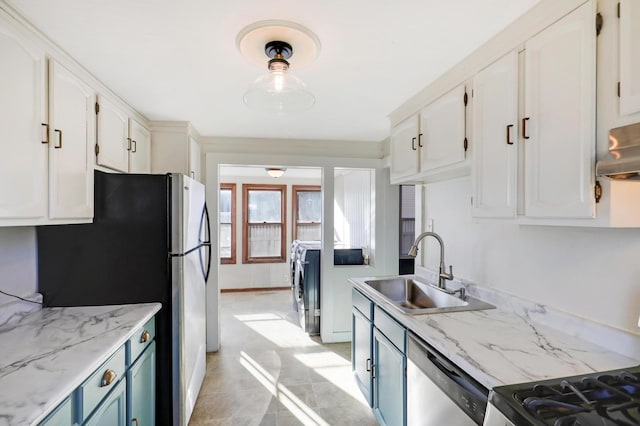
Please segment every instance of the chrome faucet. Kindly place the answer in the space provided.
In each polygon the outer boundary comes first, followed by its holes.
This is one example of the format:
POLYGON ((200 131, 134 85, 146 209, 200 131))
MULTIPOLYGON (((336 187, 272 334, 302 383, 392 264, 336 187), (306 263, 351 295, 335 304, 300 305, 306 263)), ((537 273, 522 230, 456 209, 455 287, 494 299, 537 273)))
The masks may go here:
POLYGON ((454 278, 452 272, 452 267, 450 264, 448 274, 445 270, 444 253, 444 244, 442 238, 437 234, 433 232, 424 232, 418 236, 409 250, 408 255, 415 258, 419 249, 418 248, 418 244, 425 238, 429 236, 433 237, 437 240, 440 245, 440 255, 439 276, 438 287, 442 289, 446 289, 446 280, 451 280, 454 278))

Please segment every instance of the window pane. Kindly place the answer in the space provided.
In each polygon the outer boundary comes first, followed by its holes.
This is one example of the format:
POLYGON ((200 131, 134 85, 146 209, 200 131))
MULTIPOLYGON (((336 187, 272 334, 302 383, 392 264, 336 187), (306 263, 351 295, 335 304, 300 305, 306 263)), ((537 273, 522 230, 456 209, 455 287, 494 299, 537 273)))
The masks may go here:
POLYGON ((318 191, 311 191, 307 192, 297 191, 298 221, 307 222, 321 222, 322 210, 322 194, 318 191))
POLYGON ((231 189, 220 189, 220 223, 231 223, 231 197, 232 193, 231 189))
POLYGON ((249 257, 281 257, 281 224, 252 224, 248 226, 248 249, 249 257))
POLYGON ((248 195, 248 217, 250 223, 273 222, 281 222, 281 191, 265 190, 249 190, 248 195))
POLYGON ((415 238, 415 187, 412 185, 400 185, 400 227, 400 255, 407 255, 408 252, 415 238))
POLYGON ((231 258, 231 224, 220 224, 220 258, 231 258))
POLYGON ((321 224, 317 223, 313 224, 299 224, 297 227, 296 236, 298 240, 312 241, 313 240, 321 240, 321 224))

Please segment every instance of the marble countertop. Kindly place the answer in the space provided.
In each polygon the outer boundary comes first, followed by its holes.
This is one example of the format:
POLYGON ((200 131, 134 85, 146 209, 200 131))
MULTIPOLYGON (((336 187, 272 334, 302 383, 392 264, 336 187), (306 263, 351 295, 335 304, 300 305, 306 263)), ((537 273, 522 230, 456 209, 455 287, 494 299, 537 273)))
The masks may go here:
POLYGON ((489 389, 502 385, 521 383, 636 366, 640 364, 640 360, 625 356, 576 336, 536 322, 526 310, 519 311, 495 304, 493 300, 485 300, 496 305, 496 309, 473 311, 416 315, 404 314, 363 282, 372 278, 351 278, 351 283, 405 326, 489 389))
POLYGON ((139 327, 143 326, 162 306, 157 303, 142 304, 59 308, 44 308, 24 316, 19 321, 0 326, 0 425, 21 425, 38 423, 106 360, 113 352, 127 341, 139 327))

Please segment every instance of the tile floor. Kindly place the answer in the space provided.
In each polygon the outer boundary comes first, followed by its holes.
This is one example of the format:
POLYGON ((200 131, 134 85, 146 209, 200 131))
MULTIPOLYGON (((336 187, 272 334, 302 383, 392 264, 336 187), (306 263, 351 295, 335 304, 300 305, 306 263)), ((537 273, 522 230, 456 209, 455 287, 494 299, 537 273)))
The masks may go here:
POLYGON ((246 293, 222 293, 221 298, 221 323, 222 331, 220 352, 207 355, 207 372, 189 426, 214 425, 377 425, 374 418, 352 377, 350 363, 350 343, 322 344, 318 338, 306 335, 297 324, 292 305, 290 292, 282 290, 246 293))

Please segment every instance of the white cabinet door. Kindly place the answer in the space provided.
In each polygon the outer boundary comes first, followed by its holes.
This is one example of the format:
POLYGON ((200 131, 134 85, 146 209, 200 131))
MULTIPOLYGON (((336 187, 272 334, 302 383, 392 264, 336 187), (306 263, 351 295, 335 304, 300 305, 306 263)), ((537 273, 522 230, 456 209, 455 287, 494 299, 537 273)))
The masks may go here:
POLYGON ((93 214, 93 154, 95 135, 95 114, 94 110, 95 94, 90 87, 57 62, 51 60, 49 70, 49 115, 51 134, 49 161, 49 217, 53 219, 66 218, 91 218, 93 214))
POLYGON ((460 85, 447 93, 420 111, 420 130, 423 135, 421 139, 420 170, 425 171, 451 165, 465 160, 465 106, 464 102, 465 92, 465 85, 460 85))
POLYGON ((0 56, 2 65, 0 65, 0 127, 2 134, 0 141, 0 219, 25 218, 41 218, 46 216, 47 190, 47 145, 48 137, 46 115, 45 70, 46 62, 44 52, 28 39, 4 21, 0 21, 0 56))
POLYGON ((142 125, 133 119, 129 119, 129 137, 131 140, 131 148, 129 152, 129 172, 134 173, 151 173, 151 141, 150 132, 142 125))
POLYGON ((99 96, 99 110, 97 123, 98 129, 98 138, 99 152, 96 160, 98 165, 111 168, 120 171, 127 172, 129 163, 128 154, 130 149, 128 135, 128 115, 103 96, 99 96))
POLYGON ((404 121, 393 128, 391 132, 390 143, 390 154, 391 158, 390 173, 390 179, 393 183, 409 177, 415 175, 419 172, 418 164, 419 156, 418 157, 419 144, 422 140, 422 136, 419 135, 418 124, 418 116, 416 115, 404 121))
POLYGON ((620 0, 620 25, 619 29, 620 51, 620 115, 626 115, 640 112, 640 3, 636 0, 620 0))
POLYGON ((189 140, 189 176, 198 181, 201 181, 201 172, 200 168, 201 160, 201 151, 199 143, 194 139, 190 137, 189 140))
POLYGON ((476 75, 473 82, 474 91, 473 100, 474 113, 473 122, 474 145, 473 162, 473 197, 472 212, 475 217, 515 217, 517 201, 517 160, 518 134, 517 119, 518 97, 517 64, 517 52, 513 51, 491 65, 476 75))
POLYGON ((593 193, 593 165, 595 158, 595 57, 596 37, 594 23, 595 7, 593 2, 588 2, 526 42, 525 91, 525 116, 522 121, 525 152, 525 215, 530 217, 585 218, 593 216, 595 207, 593 193))

